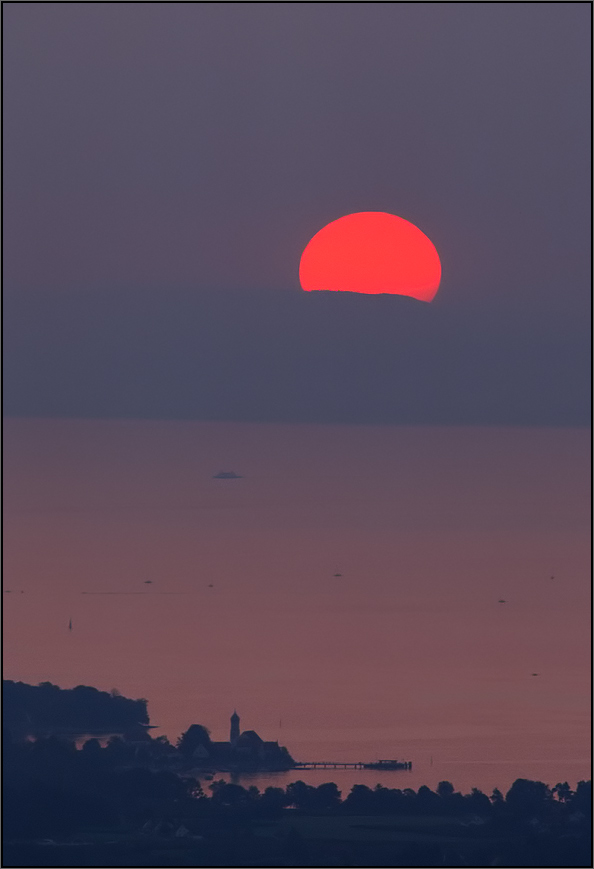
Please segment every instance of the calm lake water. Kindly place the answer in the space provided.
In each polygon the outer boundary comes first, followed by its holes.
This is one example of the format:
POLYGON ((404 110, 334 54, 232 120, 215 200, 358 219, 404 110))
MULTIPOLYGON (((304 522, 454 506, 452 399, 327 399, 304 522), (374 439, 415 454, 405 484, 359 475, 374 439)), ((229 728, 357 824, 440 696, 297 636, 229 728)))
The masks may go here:
POLYGON ((48 680, 67 688, 84 683, 148 700, 151 719, 172 741, 193 722, 208 725, 214 739, 228 739, 229 716, 236 707, 244 728, 286 745, 297 760, 368 761, 392 757, 413 761, 412 772, 322 770, 258 776, 248 782, 260 787, 302 779, 315 784, 333 779, 346 792, 354 782, 416 788, 448 778, 458 789, 506 787, 518 776, 554 783, 589 778, 589 432, 577 429, 303 426, 188 422, 8 420, 5 429, 5 610, 5 677, 33 683, 48 680), (214 480, 219 470, 236 470, 241 480, 214 480))

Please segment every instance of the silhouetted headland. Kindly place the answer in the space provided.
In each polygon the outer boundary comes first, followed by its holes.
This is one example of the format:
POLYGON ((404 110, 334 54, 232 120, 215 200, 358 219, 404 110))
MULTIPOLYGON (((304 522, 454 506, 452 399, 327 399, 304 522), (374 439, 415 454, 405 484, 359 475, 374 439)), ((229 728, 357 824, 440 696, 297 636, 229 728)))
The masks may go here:
POLYGON ((295 769, 344 769, 411 770, 412 762, 392 759, 369 762, 359 761, 351 762, 319 760, 297 762, 278 741, 264 741, 255 730, 240 731, 240 716, 234 711, 230 720, 229 741, 212 741, 207 727, 193 723, 180 737, 175 748, 162 737, 152 741, 147 731, 155 727, 149 723, 146 699, 130 700, 117 692, 107 693, 84 685, 66 691, 48 682, 35 686, 4 680, 3 685, 4 727, 14 741, 47 737, 70 739, 80 742, 93 737, 106 740, 110 737, 122 737, 126 744, 136 746, 136 757, 144 752, 151 761, 162 768, 203 772, 274 772, 295 769), (149 743, 159 744, 161 750, 156 751, 149 743))
POLYGON ((71 737, 90 735, 99 737, 117 735, 136 741, 150 739, 147 731, 151 728, 145 699, 133 700, 122 696, 115 690, 111 693, 100 691, 93 687, 80 685, 72 689, 62 689, 50 682, 43 682, 36 686, 3 679, 3 725, 14 740, 34 739, 46 736, 71 737))

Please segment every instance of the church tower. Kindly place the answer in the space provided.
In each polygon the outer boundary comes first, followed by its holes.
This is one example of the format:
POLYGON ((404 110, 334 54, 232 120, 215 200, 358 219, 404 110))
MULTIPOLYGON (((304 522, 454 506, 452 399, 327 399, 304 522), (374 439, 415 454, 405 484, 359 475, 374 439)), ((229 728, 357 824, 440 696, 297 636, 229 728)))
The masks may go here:
POLYGON ((239 725, 240 719, 236 711, 235 710, 231 717, 230 722, 230 741, 233 746, 235 744, 240 735, 239 725))

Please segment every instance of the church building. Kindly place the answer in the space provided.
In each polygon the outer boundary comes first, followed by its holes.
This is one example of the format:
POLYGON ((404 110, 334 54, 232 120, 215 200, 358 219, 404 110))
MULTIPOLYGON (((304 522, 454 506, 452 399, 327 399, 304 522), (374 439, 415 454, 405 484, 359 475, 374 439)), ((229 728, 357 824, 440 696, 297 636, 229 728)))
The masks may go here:
POLYGON ((236 711, 234 711, 231 717, 230 722, 230 741, 231 745, 235 745, 239 739, 240 733, 239 725, 240 719, 236 711))
POLYGON ((230 735, 229 742, 203 742, 193 754, 193 759, 204 766, 209 766, 221 771, 241 769, 252 770, 284 770, 293 768, 294 762, 286 748, 279 745, 277 741, 265 741, 253 730, 240 732, 240 718, 235 709, 230 719, 230 735))

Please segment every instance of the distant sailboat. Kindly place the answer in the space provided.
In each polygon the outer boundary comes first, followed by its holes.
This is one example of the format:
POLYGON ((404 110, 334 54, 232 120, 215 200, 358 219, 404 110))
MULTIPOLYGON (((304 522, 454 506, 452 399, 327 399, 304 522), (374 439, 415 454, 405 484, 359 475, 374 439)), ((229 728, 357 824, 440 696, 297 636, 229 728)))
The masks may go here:
POLYGON ((72 619, 69 620, 69 626, 68 624, 69 631, 72 631, 72 619))

